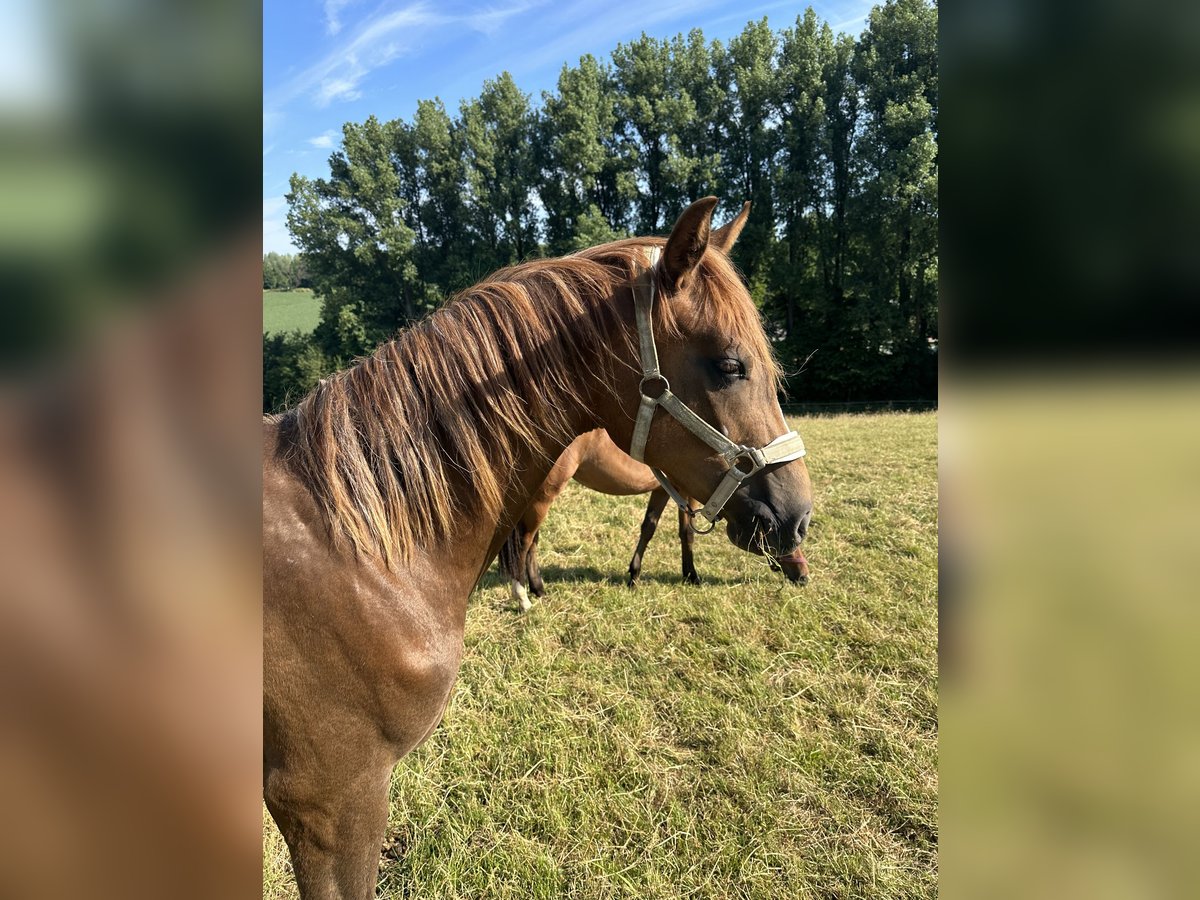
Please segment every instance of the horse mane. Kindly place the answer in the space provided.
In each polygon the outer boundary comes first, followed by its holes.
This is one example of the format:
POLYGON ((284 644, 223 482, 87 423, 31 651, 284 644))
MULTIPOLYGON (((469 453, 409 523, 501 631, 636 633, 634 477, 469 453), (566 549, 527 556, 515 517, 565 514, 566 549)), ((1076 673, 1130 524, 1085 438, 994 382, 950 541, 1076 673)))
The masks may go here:
MULTIPOLYGON (((500 514, 510 477, 524 451, 548 438, 565 446, 573 439, 567 410, 581 403, 587 379, 578 377, 581 362, 608 368, 600 380, 611 385, 613 365, 630 366, 637 356, 635 331, 621 324, 609 297, 646 267, 646 250, 663 239, 639 238, 608 244, 562 258, 531 261, 497 271, 347 369, 326 378, 292 410, 277 419, 287 460, 315 497, 337 546, 391 563, 449 535, 460 516, 500 514)), ((738 274, 722 253, 709 252, 701 265, 697 313, 719 323, 751 353, 776 369, 757 313, 749 302, 721 302, 732 295, 746 296, 738 274)), ((668 303, 656 303, 656 330, 678 334, 681 324, 668 303)))

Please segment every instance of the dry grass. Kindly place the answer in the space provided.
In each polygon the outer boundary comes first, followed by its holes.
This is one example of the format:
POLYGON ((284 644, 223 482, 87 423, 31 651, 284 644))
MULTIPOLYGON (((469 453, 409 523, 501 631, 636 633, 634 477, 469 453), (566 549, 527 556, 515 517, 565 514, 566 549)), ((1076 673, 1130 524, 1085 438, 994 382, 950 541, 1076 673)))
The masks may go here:
MULTIPOLYGON (((648 552, 640 587, 629 592, 622 581, 644 507, 642 498, 607 498, 574 485, 552 510, 540 543, 548 596, 523 617, 516 614, 499 579, 490 575, 470 602, 464 663, 446 719, 426 744, 396 766, 389 834, 396 844, 381 866, 381 897, 916 898, 937 894, 937 418, 928 412, 795 420, 809 447, 816 506, 807 552, 814 576, 808 588, 795 588, 717 533, 696 542, 701 588, 681 585, 674 520, 666 521, 648 552)), ((264 897, 295 897, 285 850, 274 825, 264 816, 264 897)))

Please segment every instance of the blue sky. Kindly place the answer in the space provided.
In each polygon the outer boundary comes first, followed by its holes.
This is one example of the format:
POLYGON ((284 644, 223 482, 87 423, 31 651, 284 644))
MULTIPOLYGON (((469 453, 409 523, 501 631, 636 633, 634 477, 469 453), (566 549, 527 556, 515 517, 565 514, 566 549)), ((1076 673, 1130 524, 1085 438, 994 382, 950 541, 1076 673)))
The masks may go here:
POLYGON ((383 120, 412 117, 418 100, 439 96, 453 114, 462 99, 477 96, 484 80, 509 70, 520 88, 539 102, 543 90, 553 90, 563 63, 575 64, 584 53, 605 59, 615 46, 645 33, 663 39, 699 26, 708 39, 726 40, 743 29, 747 21, 767 16, 775 30, 790 26, 809 4, 836 30, 859 34, 874 0, 817 0, 813 3, 728 0, 663 0, 655 5, 597 0, 444 0, 267 0, 264 6, 263 201, 264 251, 295 252, 285 226, 287 181, 294 171, 311 177, 328 174, 327 158, 339 142, 342 123, 363 120, 372 113, 383 120))

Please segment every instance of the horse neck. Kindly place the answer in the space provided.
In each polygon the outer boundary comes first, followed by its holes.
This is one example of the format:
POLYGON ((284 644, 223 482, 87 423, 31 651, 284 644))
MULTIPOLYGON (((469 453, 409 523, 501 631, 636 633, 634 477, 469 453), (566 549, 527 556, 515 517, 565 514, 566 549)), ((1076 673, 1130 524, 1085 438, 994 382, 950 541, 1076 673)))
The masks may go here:
MULTIPOLYGON (((518 462, 508 474, 503 508, 489 519, 473 523, 454 539, 460 547, 465 544, 474 546, 479 562, 481 576, 496 555, 522 515, 529 507, 559 458, 567 449, 573 439, 599 427, 599 421, 593 409, 580 406, 572 411, 570 434, 555 437, 547 435, 539 443, 522 445, 518 454, 518 462)), ((470 491, 469 481, 463 488, 470 491)))
MULTIPOLYGON (((526 510, 558 459, 575 438, 600 427, 602 418, 613 413, 612 371, 614 362, 609 348, 596 348, 592 354, 572 358, 569 372, 548 373, 544 380, 526 385, 518 395, 521 402, 530 410, 550 408, 563 412, 567 428, 543 427, 535 420, 534 439, 514 442, 514 463, 503 472, 504 487, 502 508, 478 516, 464 517, 448 540, 455 553, 478 561, 480 576, 494 558, 519 518, 526 510), (570 379, 573 391, 555 390, 563 379, 570 379)), ((458 508, 475 507, 471 476, 464 476, 455 487, 463 493, 456 498, 458 508)), ((610 325, 613 340, 621 340, 622 329, 632 327, 615 323, 610 325)))

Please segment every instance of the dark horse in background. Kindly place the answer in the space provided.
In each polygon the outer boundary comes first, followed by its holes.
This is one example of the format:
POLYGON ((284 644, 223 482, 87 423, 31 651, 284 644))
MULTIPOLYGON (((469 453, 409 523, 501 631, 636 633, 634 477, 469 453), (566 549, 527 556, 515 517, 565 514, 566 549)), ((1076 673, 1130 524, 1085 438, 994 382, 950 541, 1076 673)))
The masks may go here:
MULTIPOLYGON (((604 429, 597 429, 576 438, 556 461, 545 481, 538 488, 530 505, 520 517, 511 535, 500 550, 500 568, 510 583, 511 597, 523 612, 532 606, 528 595, 544 596, 545 588, 537 558, 540 530, 552 506, 572 479, 597 492, 617 496, 650 494, 640 531, 639 541, 629 565, 627 585, 634 588, 640 576, 643 558, 670 498, 648 466, 633 459, 617 447, 604 429)), ((697 586, 701 581, 694 564, 695 529, 693 523, 694 501, 686 507, 678 507, 682 581, 697 586)), ((782 571, 792 583, 806 584, 809 572, 806 560, 798 550, 794 560, 770 560, 773 569, 782 571)))
MULTIPOLYGON (((300 893, 306 898, 372 898, 387 819, 389 777, 395 762, 427 738, 442 717, 460 665, 468 596, 565 448, 578 436, 602 426, 621 449, 630 448, 644 385, 635 312, 649 296, 662 373, 679 403, 734 442, 761 448, 787 428, 777 401, 778 370, 754 305, 726 254, 745 216, 709 235, 716 198, 705 198, 684 211, 668 239, 640 238, 604 245, 564 258, 531 262, 496 273, 348 370, 326 379, 294 409, 264 421, 263 545, 264 617, 264 797, 289 848, 300 893)), ((782 558, 797 552, 811 516, 811 487, 803 459, 765 467, 741 483, 723 508, 729 538, 741 548, 782 558)), ((672 415, 655 416, 644 456, 690 497, 709 497, 733 479, 733 464, 672 415)))

